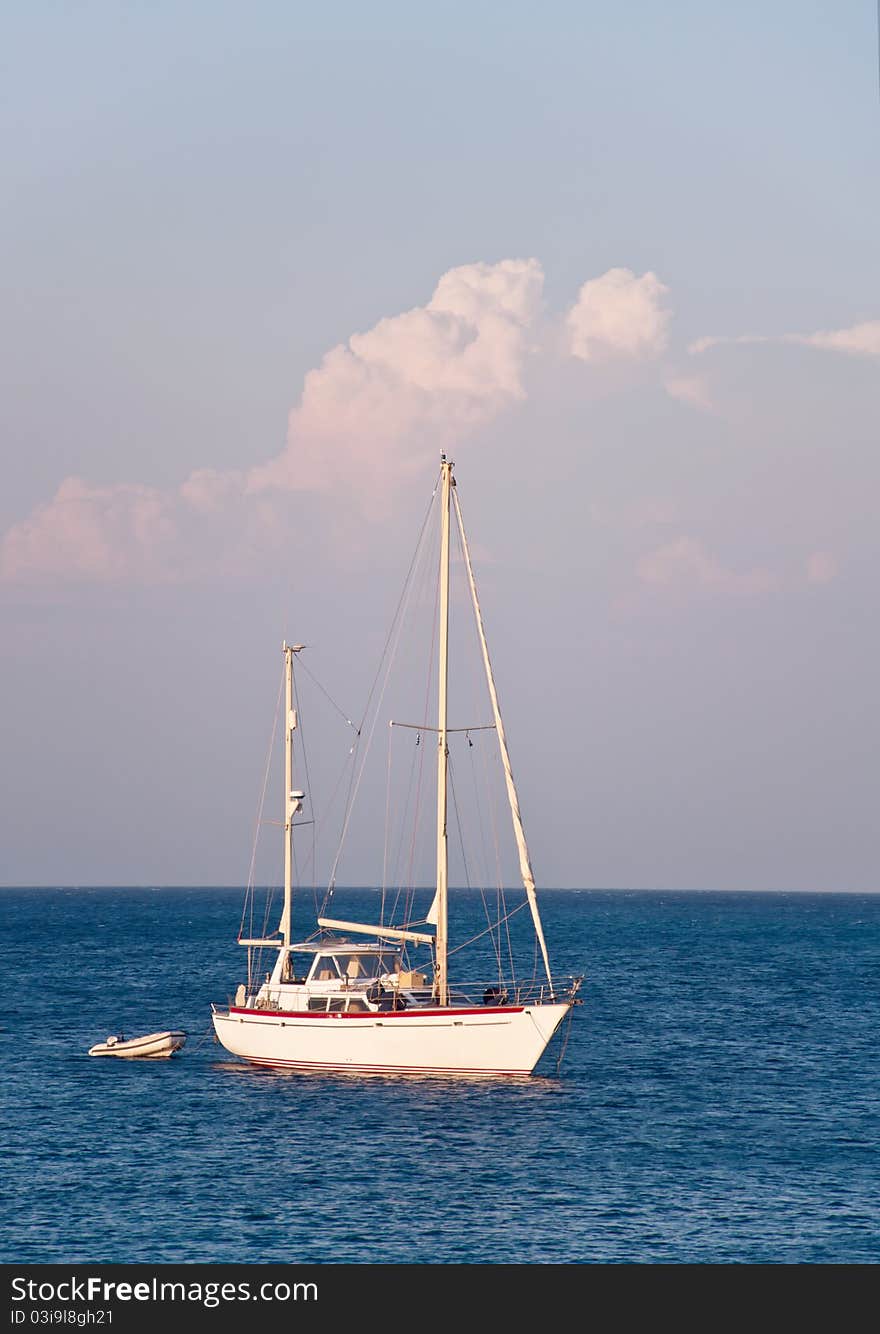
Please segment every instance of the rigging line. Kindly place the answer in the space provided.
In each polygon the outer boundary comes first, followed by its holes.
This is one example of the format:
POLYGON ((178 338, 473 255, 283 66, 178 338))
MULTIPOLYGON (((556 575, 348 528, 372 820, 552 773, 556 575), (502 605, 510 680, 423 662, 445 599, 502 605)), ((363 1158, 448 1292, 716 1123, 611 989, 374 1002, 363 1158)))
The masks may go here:
MULTIPOLYGON (((397 890, 391 910, 391 920, 396 920, 403 895, 402 921, 411 918, 413 888, 412 883, 412 868, 413 852, 423 808, 421 800, 426 752, 426 746, 420 745, 421 738, 419 734, 412 752, 409 779, 406 791, 406 800, 400 823, 400 831, 394 866, 394 878, 397 890), (408 827, 410 804, 412 800, 413 804, 412 846, 408 876, 401 871, 403 847, 408 827), (418 763, 418 778, 414 780, 418 763)), ((409 602, 421 603, 428 585, 429 570, 434 567, 439 559, 439 535, 435 535, 423 548, 418 569, 414 571, 409 602)), ((437 587, 435 583, 434 615, 436 619, 437 587)))
POLYGON ((463 863, 466 885, 467 890, 471 888, 467 859, 458 805, 455 791, 452 758, 447 756, 449 785, 452 797, 463 863))
POLYGON ((269 933, 269 919, 272 912, 275 890, 275 886, 267 886, 262 931, 262 937, 265 938, 269 933))
MULTIPOLYGON (((428 750, 427 741, 417 726, 416 744, 412 750, 405 804, 400 824, 394 868, 394 878, 397 890, 392 910, 392 918, 396 921, 399 910, 403 919, 408 920, 412 916, 413 880, 413 862, 423 814, 423 798, 425 763, 428 750), (409 864, 404 868, 404 850, 408 843, 409 864)), ((435 620, 438 594, 437 573, 439 558, 439 524, 434 524, 425 537, 420 555, 418 567, 413 573, 411 594, 407 614, 411 623, 418 610, 428 604, 429 589, 434 586, 433 615, 435 620)), ((430 692, 430 676, 433 654, 429 646, 427 669, 429 676, 425 697, 426 702, 430 692)), ((413 673, 413 680, 423 679, 421 670, 413 673)), ((422 651, 416 646, 414 656, 418 661, 422 651)), ((432 635, 436 632, 432 621, 432 635)))
MULTIPOLYGON (((495 857, 495 886, 497 891, 499 927, 499 947, 500 949, 501 929, 500 922, 503 903, 503 879, 498 824, 498 794, 493 784, 489 769, 488 747, 481 747, 481 753, 487 813, 492 834, 495 857)), ((473 662, 472 688, 475 706, 478 699, 485 696, 486 688, 485 675, 481 672, 478 657, 473 662)), ((487 880, 488 880, 489 857, 486 851, 486 858, 487 880)), ((460 550, 461 544, 460 533, 456 530, 460 550)), ((475 791, 477 787, 475 775, 474 780, 475 791)))
MULTIPOLYGON (((293 685, 294 703, 296 711, 304 769, 306 792, 314 816, 314 811, 306 742, 298 694, 297 678, 298 670, 302 665, 301 658, 297 663, 297 672, 291 671, 293 685)), ((316 876, 316 849, 317 833, 316 826, 313 819, 312 824, 312 846, 311 853, 313 880, 313 895, 316 917, 318 914, 318 906, 316 876)), ((303 876, 308 865, 307 861, 303 869, 303 876)))
MULTIPOLYGON (((499 799, 497 791, 493 789, 489 773, 488 748, 484 747, 482 751, 483 766, 486 788, 488 813, 492 832, 495 856, 497 913, 498 919, 499 951, 501 947, 502 935, 502 925, 505 920, 506 908, 506 901, 504 893, 500 846, 498 830, 498 816, 497 807, 499 799)), ((514 963, 512 945, 510 938, 509 929, 507 929, 508 956, 513 975, 514 963)))
POLYGON ((352 793, 357 769, 357 761, 361 736, 359 731, 357 737, 349 752, 351 763, 348 786, 343 812, 343 824, 336 855, 328 884, 323 897, 319 915, 326 915, 335 885, 336 870, 346 834, 353 801, 352 793))
MULTIPOLYGON (((471 730, 497 730, 494 723, 490 727, 467 729, 470 757, 470 770, 479 831, 479 845, 481 852, 481 872, 486 887, 490 881, 490 862, 487 849, 485 830, 472 741, 469 734, 471 730)), ((493 924, 485 889, 481 885, 481 896, 487 922, 490 926, 490 935, 498 969, 499 981, 503 981, 502 938, 502 928, 501 924, 502 904, 500 897, 496 894, 495 920, 493 924)), ((485 677, 481 670, 479 644, 476 632, 476 626, 470 623, 476 652, 472 659, 471 691, 474 716, 480 716, 485 703, 486 685, 485 677)), ((462 541, 462 534, 457 524, 454 529, 456 548, 461 565, 466 569, 467 563, 462 541)), ((490 808, 492 797, 487 764, 487 752, 484 747, 483 754, 486 804, 490 808)), ((500 882, 500 857, 496 854, 496 863, 500 882)), ((513 961, 511 957, 511 976, 513 976, 513 961)))
MULTIPOLYGON (((266 897, 264 901, 264 913, 261 937, 266 938, 270 933, 269 920, 274 899, 274 889, 270 886, 266 886, 266 897)), ((250 988, 252 977, 250 962, 253 950, 253 976, 257 975, 262 969, 263 947, 248 947, 249 962, 248 983, 250 988)))
POLYGON ((498 926, 498 948, 500 954, 502 947, 502 927, 506 938, 508 959, 512 978, 515 978, 515 964, 513 947, 507 917, 507 908, 501 859, 501 851, 498 822, 498 808, 500 797, 497 787, 493 787, 489 770, 488 747, 482 747, 482 754, 484 774, 486 785, 487 802, 495 852, 497 920, 498 926))
MULTIPOLYGON (((470 878, 459 809, 455 789, 452 759, 449 755, 448 762, 449 786, 451 791, 462 856, 467 890, 471 888, 470 878)), ((499 982, 502 974, 500 955, 495 945, 494 934, 494 924, 491 919, 483 887, 480 885, 480 891, 488 926, 488 932, 492 941, 494 953, 496 953, 499 971, 499 982)))
MULTIPOLYGON (((316 823, 315 819, 292 821, 292 828, 298 828, 308 826, 314 826, 316 823)), ((273 826, 284 829, 286 821, 274 820, 267 818, 260 823, 263 825, 273 826)))
POLYGON ((272 730, 269 744, 265 769, 255 828, 245 901, 240 922, 239 935, 244 935, 245 919, 250 908, 250 934, 253 938, 254 886, 253 881, 258 841, 268 783, 272 757, 274 750, 285 674, 282 670, 279 686, 272 730))
MULTIPOLYGON (((438 733, 440 729, 424 723, 408 723, 392 720, 389 726, 424 732, 438 733)), ((484 725, 471 725, 466 727, 446 728, 446 735, 462 733, 468 734, 475 731, 486 730, 496 730, 494 723, 484 725)))
POLYGON ((352 792, 357 765, 361 734, 358 729, 355 741, 350 748, 346 759, 343 765, 327 807, 327 816, 332 806, 350 763, 348 788, 343 809, 343 825, 329 882, 324 894, 318 915, 325 915, 332 897, 335 880, 335 873, 342 850, 353 803, 352 792))
MULTIPOLYGON (((449 779, 449 785, 451 791, 463 862, 467 889, 472 888, 468 867, 468 862, 458 804, 454 784, 453 764, 451 754, 448 759, 449 779)), ((495 925, 492 921, 485 895, 484 887, 479 885, 480 891, 490 935, 494 950, 495 946, 493 931, 495 925)), ((500 975, 500 957, 498 961, 500 975)))
POLYGON ((200 1038, 196 1046, 191 1049, 190 1055, 193 1055, 198 1052, 207 1040, 214 1036, 213 1025, 211 1025, 200 1038))
MULTIPOLYGON (((515 972, 515 966, 513 945, 510 934, 509 923, 507 919, 503 919, 506 923, 505 928, 507 940, 508 954, 512 976, 515 972)), ((499 897, 502 907, 506 907, 506 897, 502 886, 499 893, 499 897)))
MULTIPOLYGON (((427 745, 421 749, 413 810, 412 834, 409 851, 409 862, 405 878, 406 888, 404 895, 404 919, 411 915, 414 905, 414 866, 420 821, 423 817, 422 793, 427 745)), ((440 574, 439 563, 439 533, 438 538, 431 551, 432 565, 436 554, 436 576, 434 580, 434 603, 431 623, 432 631, 427 662, 425 697, 423 708, 423 716, 427 716, 428 705, 433 679, 436 637, 439 618, 440 574)), ((428 565, 427 561, 422 577, 425 585, 428 581, 428 565)), ((420 738, 419 733, 416 744, 418 749, 420 738)))
POLYGON ((345 712, 336 702, 314 674, 313 674, 300 657, 297 665, 299 670, 305 671, 306 673, 336 711, 353 730, 358 734, 359 730, 354 722, 349 718, 345 712))
POLYGON ((401 614, 401 611, 413 571, 419 556, 429 517, 435 501, 440 480, 438 476, 421 525, 414 553, 407 571, 379 664, 368 697, 360 725, 357 730, 359 736, 362 732, 365 721, 370 709, 370 705, 398 618, 401 614))
POLYGON ((356 741, 348 751, 345 759, 339 771, 333 790, 321 816, 316 819, 322 829, 329 821, 329 816, 350 763, 353 765, 357 747, 356 741))
POLYGON ((497 729, 508 799, 519 857, 520 872, 549 983, 552 989, 552 978, 547 947, 537 901, 535 881, 529 854, 504 730, 476 586, 457 493, 453 491, 453 500, 467 572, 475 621, 482 652, 487 683, 497 729))
MULTIPOLYGON (((432 564, 436 567, 436 575, 434 579, 434 603, 431 621, 431 637, 428 652, 424 703, 422 713, 427 719, 429 703, 434 677, 436 654, 437 633, 439 628, 440 575, 440 536, 439 531, 436 536, 436 542, 431 551, 432 564)), ((424 818, 421 798, 427 749, 427 744, 422 752, 420 759, 417 790, 414 808, 413 827, 407 882, 407 892, 404 899, 404 916, 408 918, 414 909, 415 887, 414 865, 419 821, 424 818)), ((426 561, 425 584, 428 582, 428 566, 426 561)))
POLYGON ((392 730, 393 724, 390 724, 388 733, 385 818, 383 849, 383 867, 379 924, 385 925, 384 916, 386 894, 388 855, 388 846, 390 834, 390 801, 392 750, 392 730))
MULTIPOLYGON (((416 727, 416 741, 412 751, 405 807, 401 824, 395 871, 397 886, 394 910, 405 922, 411 918, 414 910, 415 884, 415 862, 418 848, 422 846, 423 829, 426 816, 426 764, 430 773, 432 756, 427 737, 416 727)), ((439 523, 424 544, 418 575, 414 575, 411 619, 416 615, 415 608, 423 605, 430 597, 430 591, 433 585, 433 604, 431 616, 431 635, 427 650, 423 715, 427 717, 427 705, 430 697, 435 663, 435 647, 439 600, 439 523)), ((415 681, 422 674, 413 673, 415 681)))
MULTIPOLYGON (((494 722, 490 728, 468 729, 471 780, 477 816, 482 873, 485 885, 489 884, 490 876, 489 872, 490 864, 487 849, 479 787, 476 778, 476 763, 473 751, 473 742, 469 734, 469 730, 496 730, 494 722)), ((473 623, 469 622, 476 652, 472 659, 471 691, 474 716, 480 716, 485 703, 486 687, 485 677, 481 671, 479 644, 473 623)), ((481 885, 481 896, 487 922, 490 926, 490 936, 499 974, 499 981, 502 980, 503 967, 501 946, 502 938, 502 929, 500 921, 502 906, 496 895, 495 920, 493 924, 485 890, 481 885)), ((466 560, 459 528, 456 524, 454 530, 456 548, 461 565, 466 569, 466 560)), ((487 805, 492 801, 486 757, 486 748, 483 749, 484 773, 487 805)))
MULTIPOLYGON (((473 743, 470 743, 468 748, 470 759, 470 765, 472 785, 474 792, 474 803, 476 807, 482 857, 481 867, 484 873, 483 877, 488 885, 488 868, 489 862, 486 847, 481 805, 476 779, 476 767, 473 752, 473 743)), ((502 969, 501 946, 501 927, 498 923, 498 940, 496 941, 493 924, 491 934, 492 947, 495 954, 499 972, 499 980, 501 980, 502 969)), ((491 920, 485 890, 481 885, 481 894, 487 921, 491 920)))
MULTIPOLYGON (((400 832, 398 837, 392 875, 397 891, 391 911, 390 921, 394 920, 400 900, 402 889, 401 862, 404 839, 408 823, 410 801, 417 787, 414 781, 414 774, 417 761, 423 765, 424 760, 425 748, 419 745, 418 740, 412 750, 411 762, 406 790, 406 800, 400 822, 400 832)), ((417 807, 413 818, 417 821, 419 808, 417 807)))
MULTIPOLYGON (((305 874, 305 866, 300 870, 298 863, 296 849, 296 841, 291 837, 291 848, 292 876, 293 886, 301 885, 305 874)), ((294 895, 292 892, 291 897, 291 906, 290 910, 291 920, 290 924, 291 932, 291 938, 296 939, 292 932, 293 912, 293 903, 294 895)))
MULTIPOLYGON (((449 955, 455 954, 474 943, 490 932, 488 928, 472 937, 468 940, 448 951, 449 955)), ((504 920, 506 921, 515 916, 528 906, 526 900, 508 912, 504 920)))
POLYGON ((437 493, 439 482, 438 478, 424 516, 415 551, 411 560, 375 677, 368 698, 358 732, 358 740, 354 749, 358 746, 380 674, 394 636, 394 645, 380 694, 377 702, 364 756, 353 792, 350 786, 343 826, 324 901, 325 906, 333 891, 339 861, 350 821, 353 806, 364 770, 365 762, 370 746, 399 641, 403 618, 402 611, 411 589, 411 575, 419 554, 429 518, 437 493))

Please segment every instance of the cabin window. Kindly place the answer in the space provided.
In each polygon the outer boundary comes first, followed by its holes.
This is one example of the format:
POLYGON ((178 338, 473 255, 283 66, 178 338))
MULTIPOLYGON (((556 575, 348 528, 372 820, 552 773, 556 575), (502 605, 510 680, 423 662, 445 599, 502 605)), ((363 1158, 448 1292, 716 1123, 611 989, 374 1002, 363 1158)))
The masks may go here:
POLYGON ((310 997, 308 1001, 308 1009, 311 1011, 326 1011, 327 1007, 327 997, 310 997))
POLYGON ((329 1003, 328 1007, 331 1012, 342 1012, 345 1008, 345 997, 331 997, 329 1003))
POLYGON ((351 997, 348 1002, 348 1012, 368 1012, 369 1008, 365 1001, 358 997, 351 997))
POLYGON ((353 953, 349 955, 341 955, 337 957, 337 962, 344 976, 353 981, 369 978, 374 978, 388 972, 393 972, 395 968, 395 955, 387 955, 360 953, 353 953))
POLYGON ((312 980, 317 981, 338 981, 340 974, 336 960, 331 956, 319 956, 315 965, 315 969, 312 980))

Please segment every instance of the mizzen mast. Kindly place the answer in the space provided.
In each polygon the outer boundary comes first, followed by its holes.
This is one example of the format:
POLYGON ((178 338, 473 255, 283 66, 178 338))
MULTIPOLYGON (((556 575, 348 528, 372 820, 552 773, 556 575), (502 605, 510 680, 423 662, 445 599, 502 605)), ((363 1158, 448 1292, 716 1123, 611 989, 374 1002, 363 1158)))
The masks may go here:
POLYGON ((284 900, 279 928, 285 947, 291 944, 292 865, 292 834, 294 817, 302 808, 303 792, 293 790, 293 734, 297 726, 296 711, 293 704, 293 658, 305 645, 288 645, 285 640, 282 647, 285 658, 285 716, 284 785, 284 900))

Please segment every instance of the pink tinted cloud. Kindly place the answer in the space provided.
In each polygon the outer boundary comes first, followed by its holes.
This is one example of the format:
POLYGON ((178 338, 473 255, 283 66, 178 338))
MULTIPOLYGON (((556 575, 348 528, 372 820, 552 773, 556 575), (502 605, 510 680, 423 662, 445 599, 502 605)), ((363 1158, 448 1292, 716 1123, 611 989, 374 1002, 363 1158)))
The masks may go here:
POLYGON ((12 527, 0 543, 0 584, 89 582, 157 584, 186 581, 217 573, 231 578, 252 571, 282 543, 290 525, 281 507, 266 498, 244 498, 242 476, 197 472, 178 488, 166 490, 125 483, 95 486, 74 477, 64 480, 53 497, 12 527))
POLYGON ((718 346, 733 345, 765 344, 769 343, 798 345, 840 352, 847 355, 864 358, 880 359, 880 321, 867 321, 845 328, 802 334, 763 335, 753 334, 734 336, 708 336, 700 338, 691 343, 688 350, 694 356, 718 346))
POLYGON ((92 485, 76 477, 65 479, 53 497, 13 526, 0 542, 0 581, 69 580, 160 582, 197 576, 207 570, 241 569, 280 539, 285 528, 283 492, 356 488, 365 505, 374 504, 378 492, 437 457, 438 451, 525 397, 521 368, 530 349, 529 330, 542 303, 543 271, 535 259, 464 265, 443 275, 427 305, 387 319, 328 352, 320 366, 307 375, 301 399, 290 415, 287 445, 278 457, 250 471, 197 469, 178 487, 165 491, 139 484, 92 485))
POLYGON ((175 531, 171 499, 157 489, 135 484, 91 487, 79 478, 71 477, 62 482, 54 496, 7 532, 0 547, 0 579, 6 582, 48 578, 64 581, 77 578, 106 582, 129 579, 159 581, 170 576, 164 567, 163 550, 175 531))
POLYGON ((715 593, 741 595, 758 594, 768 591, 776 581, 766 569, 756 568, 742 573, 726 569, 706 549, 702 542, 691 537, 682 536, 642 557, 637 564, 637 576, 641 582, 659 589, 681 590, 696 588, 715 593))
POLYGON ((355 335, 326 354, 320 367, 307 374, 301 399, 290 415, 286 448, 280 456, 250 472, 246 487, 253 492, 274 489, 325 489, 339 484, 365 486, 372 492, 400 469, 406 474, 422 469, 440 450, 525 397, 521 371, 529 348, 529 331, 542 302, 543 272, 537 259, 462 266, 443 275, 427 305, 379 321, 369 332, 355 335))
MULTIPOLYGON (((300 399, 290 413, 285 448, 273 459, 249 470, 199 468, 178 486, 165 490, 136 483, 92 484, 75 477, 66 479, 51 498, 7 531, 0 544, 0 582, 68 580, 161 582, 248 570, 278 547, 290 532, 289 493, 307 491, 332 496, 336 508, 376 519, 398 486, 436 462, 439 451, 460 442, 526 398, 524 368, 547 330, 542 326, 543 270, 535 258, 462 265, 443 274, 426 304, 387 318, 331 349, 306 377, 300 399)), ((574 356, 639 359, 658 355, 666 342, 669 313, 661 305, 667 289, 652 275, 618 268, 584 284, 566 323, 574 356)))
POLYGON ((627 268, 613 268, 600 277, 584 283, 575 304, 568 313, 566 323, 570 339, 570 353, 583 361, 619 358, 635 359, 656 357, 666 348, 671 312, 663 307, 663 299, 669 291, 651 271, 639 277, 627 268))

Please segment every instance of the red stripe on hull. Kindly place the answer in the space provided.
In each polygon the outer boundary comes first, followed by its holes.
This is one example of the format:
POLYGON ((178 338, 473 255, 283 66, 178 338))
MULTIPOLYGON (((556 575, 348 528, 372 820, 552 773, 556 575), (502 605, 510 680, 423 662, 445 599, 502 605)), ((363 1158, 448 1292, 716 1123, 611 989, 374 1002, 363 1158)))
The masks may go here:
POLYGON ((415 1008, 402 1010, 341 1012, 337 1011, 289 1011, 256 1009, 244 1007, 231 1006, 227 1009, 229 1014, 243 1014, 259 1016, 293 1018, 318 1020, 336 1018, 356 1020, 381 1018, 382 1022, 388 1019, 410 1019, 428 1016, 440 1017, 468 1015, 515 1014, 522 1013, 525 1007, 493 1007, 489 1006, 464 1009, 440 1008, 415 1008))

